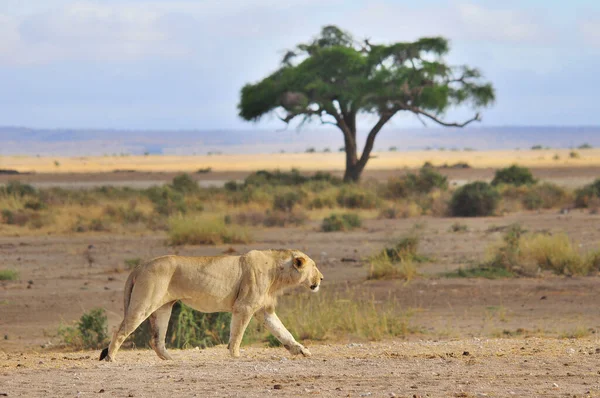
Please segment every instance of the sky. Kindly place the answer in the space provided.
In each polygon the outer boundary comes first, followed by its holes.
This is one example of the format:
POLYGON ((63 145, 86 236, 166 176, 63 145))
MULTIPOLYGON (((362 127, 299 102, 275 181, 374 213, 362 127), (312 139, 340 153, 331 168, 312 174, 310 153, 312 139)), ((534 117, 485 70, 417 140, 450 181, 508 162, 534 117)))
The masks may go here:
MULTIPOLYGON (((359 38, 369 38, 372 43, 414 40, 422 36, 443 35, 451 40, 451 52, 446 58, 450 64, 477 66, 496 88, 497 100, 494 106, 482 112, 482 126, 526 125, 600 125, 597 95, 600 79, 600 2, 596 0, 504 0, 457 1, 425 0, 420 1, 364 0, 161 0, 46 1, 1 0, 0 5, 0 126, 23 126, 39 128, 194 129, 273 129, 283 127, 275 117, 267 118, 257 124, 242 121, 237 115, 240 88, 246 83, 258 81, 277 68, 284 51, 315 36, 323 25, 335 24, 359 38)), ((420 122, 412 115, 399 115, 389 124, 393 128, 420 126, 420 122)), ((444 115, 449 122, 471 117, 471 110, 459 109, 444 115)), ((363 128, 374 121, 364 116, 359 123, 363 128)))

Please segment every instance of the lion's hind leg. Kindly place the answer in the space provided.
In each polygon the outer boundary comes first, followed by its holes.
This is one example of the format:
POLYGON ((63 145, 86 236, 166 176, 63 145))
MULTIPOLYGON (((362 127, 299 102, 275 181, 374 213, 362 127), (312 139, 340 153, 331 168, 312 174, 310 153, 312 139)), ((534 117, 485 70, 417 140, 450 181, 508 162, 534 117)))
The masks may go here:
POLYGON ((164 305, 151 314, 149 318, 151 330, 151 335, 150 344, 151 346, 159 357, 164 360, 172 360, 172 358, 165 348, 165 340, 172 309, 175 301, 173 301, 164 305))

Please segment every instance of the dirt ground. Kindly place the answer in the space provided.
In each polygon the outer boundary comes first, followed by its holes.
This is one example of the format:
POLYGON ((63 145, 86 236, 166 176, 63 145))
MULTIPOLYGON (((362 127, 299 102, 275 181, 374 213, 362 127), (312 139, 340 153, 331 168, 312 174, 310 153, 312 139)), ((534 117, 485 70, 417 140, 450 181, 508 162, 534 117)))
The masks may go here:
MULTIPOLYGON (((347 284, 383 300, 392 293, 410 315, 409 324, 416 332, 403 339, 370 342, 351 338, 334 344, 308 341, 313 358, 291 358, 283 348, 265 348, 258 344, 244 347, 241 360, 229 359, 226 347, 174 351, 175 362, 161 362, 151 350, 120 351, 117 363, 99 363, 96 351, 66 353, 58 347, 57 327, 73 321, 94 307, 106 307, 111 332, 121 320, 123 286, 127 277, 123 260, 138 257, 145 259, 164 254, 199 255, 221 254, 231 246, 198 246, 168 247, 164 233, 131 235, 77 234, 66 236, 0 237, 0 267, 18 269, 21 280, 0 282, 0 396, 86 396, 151 397, 169 394, 176 396, 246 396, 425 397, 491 397, 600 396, 600 310, 600 277, 543 276, 500 280, 446 278, 441 274, 482 260, 487 245, 502 238, 502 227, 518 221, 529 231, 566 232, 585 251, 600 247, 600 216, 577 210, 564 215, 552 210, 478 219, 423 218, 400 220, 369 220, 356 232, 319 233, 317 221, 298 228, 256 229, 253 244, 232 246, 239 254, 254 248, 298 247, 315 259, 326 278, 321 289, 343 289, 347 284), (401 281, 366 281, 367 268, 361 260, 417 227, 421 238, 420 252, 435 260, 420 267, 420 276, 409 283, 401 281), (468 233, 449 233, 450 226, 457 221, 468 226, 468 233), (89 266, 84 251, 92 243, 93 265, 89 266)), ((538 169, 533 172, 553 181, 573 179, 591 180, 600 173, 594 168, 565 171, 538 169)), ((454 180, 491 177, 493 170, 448 170, 454 180)), ((56 181, 69 175, 30 175, 38 181, 56 181)), ((373 178, 388 178, 383 170, 373 178)), ((227 178, 243 178, 244 174, 231 174, 227 178)), ((157 173, 148 173, 151 181, 157 173)))

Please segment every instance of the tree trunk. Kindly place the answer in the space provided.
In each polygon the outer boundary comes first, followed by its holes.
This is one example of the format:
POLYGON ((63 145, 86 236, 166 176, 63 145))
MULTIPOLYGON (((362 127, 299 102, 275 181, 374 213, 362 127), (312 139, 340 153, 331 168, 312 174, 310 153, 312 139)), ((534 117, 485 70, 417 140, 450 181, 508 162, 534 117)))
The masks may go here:
POLYGON ((343 180, 348 183, 358 182, 362 173, 363 169, 362 164, 361 166, 358 162, 352 165, 347 162, 343 180))
POLYGON ((364 167, 360 162, 357 155, 356 136, 356 131, 348 128, 343 129, 345 146, 346 158, 346 167, 344 177, 344 182, 358 182, 361 174, 364 167))

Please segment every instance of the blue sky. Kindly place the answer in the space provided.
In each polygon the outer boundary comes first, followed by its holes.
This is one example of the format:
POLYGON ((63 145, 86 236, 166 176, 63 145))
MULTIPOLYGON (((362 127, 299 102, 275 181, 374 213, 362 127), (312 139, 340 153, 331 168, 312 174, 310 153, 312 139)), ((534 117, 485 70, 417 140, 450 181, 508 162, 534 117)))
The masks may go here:
MULTIPOLYGON (((90 1, 49 0, 43 1, 1 0, 0 5, 0 124, 34 127, 193 129, 281 128, 280 121, 267 119, 256 125, 239 120, 236 109, 240 88, 246 83, 258 80, 276 68, 284 50, 309 39, 325 24, 336 24, 358 37, 385 42, 411 40, 426 35, 442 35, 451 39, 452 50, 447 61, 479 67, 497 89, 497 104, 483 112, 483 125, 600 125, 597 95, 600 79, 600 4, 597 0, 544 1, 540 0, 476 1, 295 0, 161 1, 116 0, 90 1)), ((394 118, 391 127, 418 126, 419 122, 409 114, 394 118)), ((446 115, 451 122, 471 115, 461 108, 446 115)), ((367 127, 372 121, 364 117, 360 124, 367 127)))

